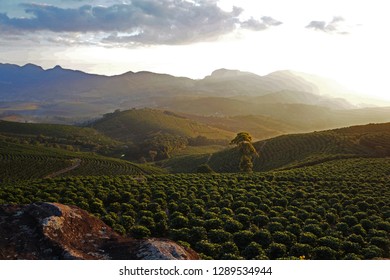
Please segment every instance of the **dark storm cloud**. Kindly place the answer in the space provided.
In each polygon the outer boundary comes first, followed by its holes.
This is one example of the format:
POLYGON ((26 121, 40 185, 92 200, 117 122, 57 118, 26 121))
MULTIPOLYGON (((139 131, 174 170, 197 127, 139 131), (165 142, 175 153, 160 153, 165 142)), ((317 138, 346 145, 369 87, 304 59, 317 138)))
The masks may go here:
POLYGON ((321 31, 328 33, 347 34, 349 33, 344 30, 344 22, 345 22, 344 18, 337 16, 338 17, 334 17, 332 21, 328 22, 328 23, 324 21, 311 21, 306 27, 306 28, 321 31))
POLYGON ((253 19, 242 21, 238 18, 244 10, 235 6, 231 12, 225 11, 218 7, 216 1, 197 0, 190 2, 178 0, 133 0, 128 4, 118 4, 106 7, 86 5, 76 8, 62 8, 51 5, 33 4, 23 4, 24 10, 31 17, 23 18, 12 18, 5 14, 0 14, 0 29, 7 28, 11 30, 34 31, 50 31, 58 33, 65 32, 103 32, 111 34, 104 41, 121 42, 132 42, 144 44, 179 44, 195 42, 213 39, 221 35, 227 34, 238 28, 256 30, 262 30, 281 23, 269 17, 263 17, 261 21, 253 19))

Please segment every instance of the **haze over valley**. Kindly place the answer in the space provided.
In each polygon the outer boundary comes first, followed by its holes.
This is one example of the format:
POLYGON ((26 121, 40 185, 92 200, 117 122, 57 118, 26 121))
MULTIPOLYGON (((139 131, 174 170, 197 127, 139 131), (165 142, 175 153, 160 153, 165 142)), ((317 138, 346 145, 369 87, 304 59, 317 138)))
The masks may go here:
MULTIPOLYGON (((26 122, 40 122, 70 124, 82 123, 101 118, 104 114, 119 110, 125 110, 133 108, 152 108, 172 111, 194 120, 221 127, 221 123, 232 123, 224 126, 231 131, 239 128, 233 124, 236 118, 258 118, 260 124, 264 118, 274 123, 269 129, 279 130, 281 133, 318 130, 365 123, 390 121, 390 107, 356 104, 348 99, 339 97, 353 94, 341 86, 336 87, 329 80, 319 77, 308 79, 307 74, 291 71, 277 71, 264 76, 259 76, 252 73, 223 69, 215 70, 208 76, 199 80, 149 72, 129 72, 115 76, 103 76, 74 70, 64 69, 60 66, 45 70, 39 66, 31 64, 20 66, 9 64, 0 64, 0 86, 2 101, 0 115, 2 119, 26 122)), ((251 132, 260 137, 259 133, 251 132)), ((264 137, 270 136, 275 134, 268 134, 264 137)))

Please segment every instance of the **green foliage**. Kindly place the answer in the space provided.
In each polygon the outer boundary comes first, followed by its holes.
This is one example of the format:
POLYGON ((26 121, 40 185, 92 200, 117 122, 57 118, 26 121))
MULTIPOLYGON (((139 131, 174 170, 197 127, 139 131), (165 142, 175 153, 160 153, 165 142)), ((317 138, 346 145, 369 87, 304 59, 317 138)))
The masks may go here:
POLYGON ((189 144, 197 146, 201 145, 220 144, 226 145, 227 139, 231 137, 232 133, 191 120, 169 111, 165 111, 149 109, 134 109, 121 112, 108 114, 101 119, 91 124, 93 128, 119 141, 136 143, 136 147, 132 150, 131 157, 142 157, 151 161, 160 160, 170 158, 173 153, 186 148, 189 144))
POLYGON ((276 231, 278 232, 274 232, 272 236, 274 242, 286 245, 288 248, 292 246, 296 241, 296 236, 286 231, 287 232, 276 231))
POLYGON ((147 135, 155 135, 159 133, 190 137, 205 136, 211 139, 226 139, 232 134, 191 120, 169 111, 165 111, 149 109, 133 109, 131 110, 123 111, 116 114, 110 114, 92 124, 92 127, 115 139, 129 139, 140 140, 145 139, 147 135))
POLYGON ((118 176, 80 176, 21 181, 11 183, 3 182, 0 186, 0 202, 12 204, 29 203, 40 201, 56 201, 62 203, 71 203, 89 211, 96 216, 101 218, 121 234, 125 233, 137 238, 152 237, 170 237, 177 241, 186 242, 205 258, 224 259, 258 258, 265 259, 296 258, 303 256, 307 259, 319 258, 352 259, 358 258, 369 259, 389 257, 389 242, 388 219, 385 215, 389 209, 390 186, 387 173, 376 173, 376 176, 363 179, 351 168, 350 173, 334 174, 329 177, 320 175, 315 171, 302 170, 246 174, 177 174, 118 176), (365 203, 370 205, 365 212, 365 203), (297 196, 298 191, 305 194, 297 196))
MULTIPOLYGON (((321 176, 326 175, 331 176, 334 174, 352 173, 363 179, 369 176, 375 177, 376 173, 379 171, 389 172, 386 156, 390 155, 390 123, 383 124, 372 124, 364 126, 356 126, 348 128, 309 133, 284 135, 269 139, 253 143, 253 147, 262 155, 253 159, 253 171, 290 170, 301 168, 310 172, 314 170, 321 176), (367 145, 365 141, 368 137, 372 138, 372 144, 367 145), (350 169, 355 168, 356 173, 350 169)), ((239 166, 241 154, 239 149, 222 150, 214 154, 208 163, 213 170, 217 172, 240 172, 239 166)), ((193 157, 187 157, 181 161, 191 161, 193 157)), ((182 168, 179 172, 186 172, 186 168, 182 168)))
POLYGON ((207 240, 207 232, 205 228, 203 227, 199 227, 199 226, 197 227, 193 227, 189 233, 189 240, 191 244, 195 244, 200 241, 203 240, 207 240))
POLYGON ((268 224, 268 230, 272 233, 280 231, 283 231, 284 230, 284 226, 279 222, 271 222, 269 223, 268 224))
POLYGON ((334 250, 328 247, 322 246, 320 246, 313 249, 313 259, 320 260, 335 260, 337 256, 337 252, 334 250))
POLYGON ((244 231, 240 231, 234 234, 233 237, 235 243, 238 247, 238 248, 242 249, 244 248, 251 243, 254 234, 253 233, 253 232, 246 230, 242 230, 244 231))
POLYGON ((139 175, 157 173, 163 171, 156 168, 132 163, 123 160, 105 157, 89 153, 73 152, 53 148, 41 147, 36 147, 24 144, 18 144, 7 141, 3 141, 0 136, 0 178, 4 181, 9 181, 28 180, 49 177, 71 176, 112 175, 139 175), (62 173, 57 171, 66 170, 62 173), (71 169, 66 171, 67 167, 71 169))
POLYGON ((309 244, 307 245, 315 246, 317 242, 317 236, 314 234, 310 232, 302 232, 300 236, 300 242, 304 244, 309 244))
POLYGON ((140 239, 149 237, 151 234, 150 230, 146 227, 145 226, 135 225, 137 226, 133 226, 130 230, 130 235, 135 238, 140 239))
POLYGON ((337 251, 340 249, 341 245, 341 243, 339 239, 335 237, 330 236, 326 236, 318 239, 318 244, 319 246, 323 246, 328 247, 336 251, 337 251))
POLYGON ((208 239, 213 243, 217 243, 219 244, 228 242, 232 240, 232 234, 221 229, 213 229, 209 231, 208 235, 208 239))
POLYGON ((249 173, 252 172, 253 167, 252 158, 252 157, 257 156, 258 156, 258 154, 255 148, 251 143, 252 139, 251 135, 249 133, 245 132, 241 132, 236 135, 236 136, 230 143, 238 146, 241 156, 239 166, 240 171, 249 173))
POLYGON ((197 173, 214 173, 214 172, 211 167, 207 164, 203 164, 199 165, 197 169, 197 173))
POLYGON ((251 242, 243 251, 242 254, 245 259, 267 259, 266 253, 263 249, 259 244, 255 242, 251 242))
POLYGON ((243 226, 239 221, 232 219, 230 219, 226 221, 224 226, 224 230, 228 232, 233 233, 238 231, 242 229, 243 227, 243 226))
POLYGON ((308 244, 296 243, 291 247, 290 252, 290 253, 292 256, 299 257, 303 257, 306 259, 310 259, 312 255, 312 253, 313 247, 308 244))
POLYGON ((271 243, 268 249, 268 255, 270 259, 278 259, 283 258, 285 257, 287 253, 287 249, 286 245, 278 243, 271 243))
POLYGON ((205 254, 206 255, 216 259, 220 253, 222 246, 218 244, 215 244, 205 240, 202 240, 195 245, 195 249, 205 254))

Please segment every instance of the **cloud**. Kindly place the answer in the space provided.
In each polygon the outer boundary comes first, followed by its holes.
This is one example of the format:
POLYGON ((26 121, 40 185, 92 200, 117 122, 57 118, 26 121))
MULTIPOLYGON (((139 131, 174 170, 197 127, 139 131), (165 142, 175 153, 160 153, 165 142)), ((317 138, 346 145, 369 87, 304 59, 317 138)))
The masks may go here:
POLYGON ((319 31, 322 31, 328 33, 340 34, 344 35, 349 34, 348 27, 345 22, 345 18, 338 16, 334 16, 331 22, 319 21, 311 21, 305 28, 312 29, 319 31))
POLYGON ((281 23, 270 17, 263 17, 260 21, 253 18, 244 22, 239 18, 243 11, 241 8, 235 7, 229 12, 223 10, 217 5, 217 1, 195 0, 191 1, 177 0, 133 0, 129 3, 106 6, 96 6, 86 5, 76 8, 61 8, 53 5, 35 4, 23 4, 25 12, 29 17, 10 18, 7 14, 0 14, 0 30, 6 29, 29 32, 50 31, 57 33, 73 32, 88 33, 106 32, 105 42, 149 44, 186 44, 194 42, 211 40, 223 35, 230 33, 237 29, 263 30, 281 23))
POLYGON ((255 20, 254 18, 250 18, 250 19, 241 23, 241 27, 244 28, 256 31, 259 31, 267 29, 273 26, 277 26, 282 24, 283 23, 279 21, 270 17, 265 16, 261 18, 261 21, 255 20))

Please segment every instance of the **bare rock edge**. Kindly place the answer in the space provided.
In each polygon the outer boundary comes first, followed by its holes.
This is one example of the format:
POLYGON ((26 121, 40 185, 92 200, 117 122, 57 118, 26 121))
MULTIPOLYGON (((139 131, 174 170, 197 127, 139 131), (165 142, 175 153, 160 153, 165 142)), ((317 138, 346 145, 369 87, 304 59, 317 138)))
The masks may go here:
POLYGON ((122 260, 126 259, 137 260, 192 260, 199 259, 198 254, 191 249, 185 248, 170 240, 154 238, 140 240, 121 236, 100 220, 80 208, 56 203, 36 203, 27 205, 0 205, 0 259, 43 259, 47 260, 58 259, 73 259, 86 260, 107 259, 122 260))

